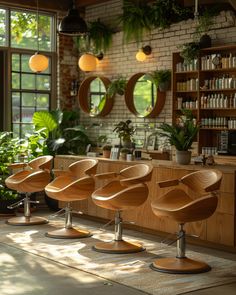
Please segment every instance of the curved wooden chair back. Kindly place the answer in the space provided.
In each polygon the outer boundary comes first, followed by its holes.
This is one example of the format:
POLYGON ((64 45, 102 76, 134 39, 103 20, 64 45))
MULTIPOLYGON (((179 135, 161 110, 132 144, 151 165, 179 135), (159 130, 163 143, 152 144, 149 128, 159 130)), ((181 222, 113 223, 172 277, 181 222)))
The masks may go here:
POLYGON ((190 188, 193 191, 197 193, 203 194, 207 192, 212 192, 218 190, 220 186, 222 177, 222 173, 221 172, 217 170, 212 169, 210 170, 202 170, 196 171, 185 176, 181 178, 180 182, 184 184, 190 188))
POLYGON ((34 159, 29 162, 28 164, 32 169, 37 170, 41 169, 42 170, 51 171, 52 167, 53 156, 47 155, 45 156, 41 156, 34 159))
POLYGON ((98 162, 98 160, 94 159, 83 159, 85 160, 80 160, 74 163, 73 163, 69 166, 69 170, 72 174, 78 178, 82 178, 82 177, 94 175, 96 173, 98 162))
POLYGON ((146 164, 138 164, 131 166, 124 169, 120 171, 120 175, 121 179, 120 181, 122 185, 128 186, 130 185, 137 184, 150 181, 151 180, 153 168, 150 166, 146 164))

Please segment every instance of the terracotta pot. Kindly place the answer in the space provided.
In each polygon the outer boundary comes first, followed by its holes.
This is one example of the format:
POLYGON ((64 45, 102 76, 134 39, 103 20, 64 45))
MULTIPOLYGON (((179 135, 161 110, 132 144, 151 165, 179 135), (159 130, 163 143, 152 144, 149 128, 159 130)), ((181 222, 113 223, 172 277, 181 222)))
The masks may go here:
POLYGON ((103 157, 106 158, 110 158, 111 152, 110 150, 103 150, 103 157))

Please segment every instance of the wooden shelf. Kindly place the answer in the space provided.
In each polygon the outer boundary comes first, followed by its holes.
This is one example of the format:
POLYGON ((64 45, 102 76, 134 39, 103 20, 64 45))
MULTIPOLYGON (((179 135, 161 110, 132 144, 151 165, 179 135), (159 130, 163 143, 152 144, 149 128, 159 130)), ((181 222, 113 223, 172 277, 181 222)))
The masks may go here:
POLYGON ((236 129, 228 129, 228 126, 225 123, 229 117, 236 118, 236 108, 225 107, 227 108, 201 108, 201 97, 215 94, 220 94, 225 98, 235 94, 236 90, 235 84, 228 84, 234 86, 235 88, 211 89, 204 89, 205 80, 214 80, 224 75, 231 78, 236 77, 236 67, 232 67, 232 63, 228 60, 223 60, 223 58, 228 58, 231 53, 232 58, 236 56, 236 44, 231 45, 219 46, 200 50, 200 54, 198 60, 199 69, 192 71, 175 71, 179 65, 179 69, 184 69, 181 64, 183 60, 180 56, 180 52, 173 53, 172 63, 173 73, 172 80, 173 84, 172 88, 173 104, 173 114, 172 112, 173 123, 176 122, 177 118, 180 114, 180 108, 177 108, 178 104, 178 98, 182 98, 181 108, 186 105, 184 103, 187 97, 196 99, 198 108, 196 109, 190 109, 198 122, 205 118, 222 117, 224 118, 224 124, 227 127, 202 127, 197 138, 198 149, 198 153, 201 154, 201 148, 205 146, 210 147, 218 147, 219 137, 221 135, 221 131, 236 131, 236 129), (206 59, 208 55, 211 55, 216 54, 222 57, 223 66, 230 65, 231 67, 227 68, 215 68, 212 62, 209 67, 212 69, 201 69, 202 61, 206 59), (177 82, 186 82, 193 78, 198 78, 198 89, 194 90, 177 90, 177 82), (210 131, 210 137, 208 134, 210 131))

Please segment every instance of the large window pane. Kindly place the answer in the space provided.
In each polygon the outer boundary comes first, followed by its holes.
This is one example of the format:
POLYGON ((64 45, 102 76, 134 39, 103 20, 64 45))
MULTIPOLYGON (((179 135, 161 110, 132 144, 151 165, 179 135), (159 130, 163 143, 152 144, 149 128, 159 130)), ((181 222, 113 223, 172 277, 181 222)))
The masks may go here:
POLYGON ((22 81, 21 80, 22 85, 22 89, 35 89, 35 75, 31 74, 23 74, 21 75, 22 81))
POLYGON ((0 9, 0 46, 6 46, 6 10, 2 9, 0 9))
POLYGON ((36 103, 36 98, 34 93, 22 93, 22 105, 25 106, 30 106, 35 107, 36 103))
POLYGON ((50 88, 51 85, 50 84, 50 76, 46 75, 37 75, 37 80, 36 89, 39 90, 50 90, 51 86, 50 88))
POLYGON ((23 107, 22 110, 22 122, 25 123, 32 123, 32 118, 34 111, 35 113, 35 108, 29 108, 23 107))
POLYGON ((10 17, 11 25, 10 24, 11 30, 11 47, 37 50, 46 51, 52 51, 51 44, 51 36, 52 18, 51 16, 39 14, 38 23, 37 20, 37 14, 32 12, 11 11, 10 17), (39 37, 38 34, 38 30, 39 28, 39 37))
POLYGON ((20 89, 20 74, 16 73, 12 73, 12 89, 20 89))
POLYGON ((40 94, 42 95, 38 95, 37 100, 37 104, 36 102, 37 108, 38 109, 40 108, 47 109, 49 108, 49 95, 47 94, 40 94))
POLYGON ((20 70, 20 55, 18 54, 13 54, 12 57, 12 71, 16 71, 19 72, 20 70))

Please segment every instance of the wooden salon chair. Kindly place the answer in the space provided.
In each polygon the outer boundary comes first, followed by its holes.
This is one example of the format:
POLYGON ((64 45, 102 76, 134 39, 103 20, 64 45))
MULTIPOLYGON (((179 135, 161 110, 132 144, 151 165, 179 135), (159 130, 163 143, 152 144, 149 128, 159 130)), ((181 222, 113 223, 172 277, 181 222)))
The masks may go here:
POLYGON ((45 191, 48 196, 59 201, 63 201, 66 202, 66 208, 59 211, 65 211, 65 224, 64 228, 46 233, 46 236, 53 238, 61 238, 68 239, 88 237, 91 236, 90 232, 85 230, 73 228, 72 223, 72 211, 70 203, 76 201, 84 200, 91 196, 92 192, 94 191, 95 183, 93 176, 96 172, 98 161, 94 159, 85 159, 76 162, 70 165, 68 171, 55 171, 55 176, 57 176, 54 180, 45 187, 45 191))
POLYGON ((148 197, 149 191, 148 187, 146 183, 151 180, 152 172, 152 167, 145 164, 136 164, 138 165, 131 166, 120 171, 119 173, 111 172, 95 175, 99 179, 114 178, 109 183, 98 189, 92 194, 92 198, 95 204, 106 209, 115 211, 115 237, 113 241, 109 242, 101 242, 96 244, 93 249, 99 252, 108 253, 131 253, 145 250, 144 249, 141 244, 124 241, 122 238, 122 223, 121 212, 124 210, 133 210, 144 203, 148 197))
POLYGON ((208 170, 202 170, 190 173, 187 175, 179 179, 160 182, 159 185, 162 188, 167 188, 173 186, 175 186, 174 188, 156 200, 151 204, 154 214, 161 217, 165 216, 169 217, 179 223, 179 231, 177 234, 177 254, 175 258, 160 258, 154 261, 151 266, 152 269, 162 272, 173 273, 199 273, 208 271, 211 269, 209 265, 204 262, 191 259, 185 256, 185 237, 184 224, 187 222, 193 222, 205 219, 211 216, 215 212, 218 201, 217 192, 220 186, 222 177, 222 173, 217 170, 210 169, 208 170), (176 187, 179 184, 183 184, 182 188, 176 187), (185 186, 187 189, 188 194, 183 188, 185 186))
POLYGON ((32 160, 28 163, 15 163, 10 165, 9 167, 12 171, 16 170, 23 169, 8 177, 5 181, 7 187, 11 189, 15 190, 19 193, 25 194, 25 198, 14 204, 8 208, 14 209, 23 204, 24 206, 24 216, 18 217, 13 217, 6 222, 11 225, 35 225, 48 223, 48 220, 44 218, 35 216, 31 216, 30 205, 32 203, 39 203, 38 201, 34 201, 30 200, 30 195, 33 193, 43 191, 46 185, 50 182, 51 178, 50 172, 51 172, 53 157, 48 155, 49 156, 41 156, 32 160))

